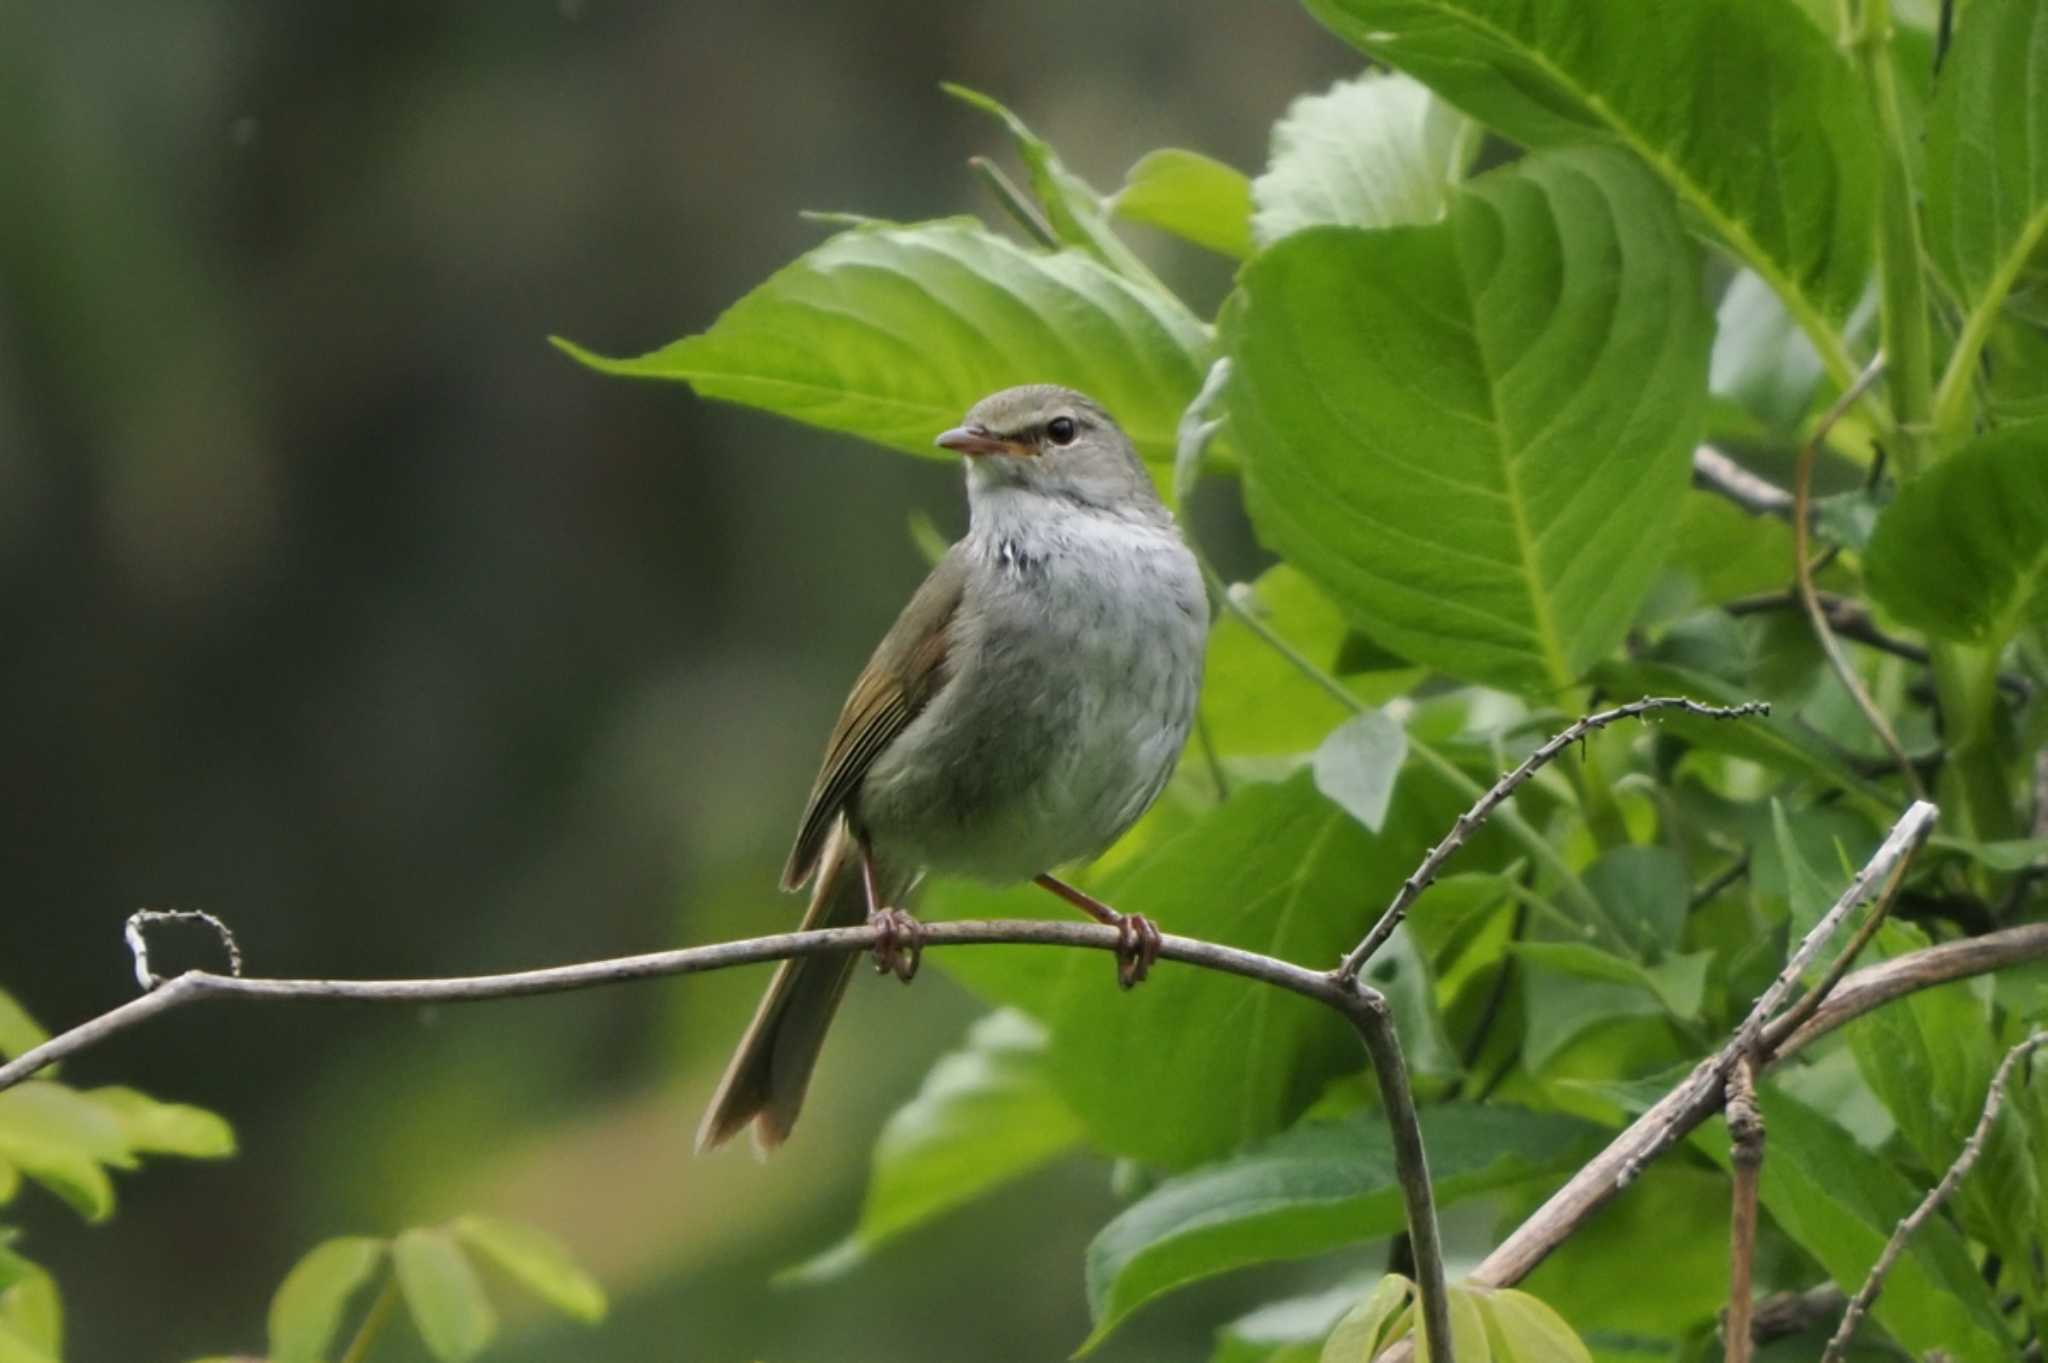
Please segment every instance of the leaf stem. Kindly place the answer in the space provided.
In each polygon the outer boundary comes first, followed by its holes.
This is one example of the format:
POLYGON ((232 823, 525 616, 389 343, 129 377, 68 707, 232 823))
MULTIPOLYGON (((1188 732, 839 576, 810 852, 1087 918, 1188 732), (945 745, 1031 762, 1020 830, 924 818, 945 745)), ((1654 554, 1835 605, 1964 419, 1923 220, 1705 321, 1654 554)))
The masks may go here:
POLYGON ((381 1289, 366 1313, 345 1352, 341 1355, 339 1363, 364 1363, 370 1348, 398 1303, 399 1291, 395 1272, 387 1268, 381 1289))

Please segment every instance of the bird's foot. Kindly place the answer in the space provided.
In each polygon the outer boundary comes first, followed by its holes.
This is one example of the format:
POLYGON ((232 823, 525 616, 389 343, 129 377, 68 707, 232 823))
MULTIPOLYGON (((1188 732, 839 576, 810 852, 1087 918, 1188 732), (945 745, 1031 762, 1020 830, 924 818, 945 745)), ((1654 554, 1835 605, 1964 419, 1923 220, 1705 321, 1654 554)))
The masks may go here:
POLYGON ((1118 931, 1119 941, 1116 951, 1119 986, 1129 990, 1146 978, 1153 963, 1159 958, 1163 945, 1162 935, 1156 926, 1143 914, 1119 914, 1114 924, 1118 931))
POLYGON ((893 975, 906 984, 914 978, 920 965, 925 933, 922 924, 908 912, 892 907, 883 907, 870 912, 869 923, 878 930, 873 950, 876 972, 893 975))

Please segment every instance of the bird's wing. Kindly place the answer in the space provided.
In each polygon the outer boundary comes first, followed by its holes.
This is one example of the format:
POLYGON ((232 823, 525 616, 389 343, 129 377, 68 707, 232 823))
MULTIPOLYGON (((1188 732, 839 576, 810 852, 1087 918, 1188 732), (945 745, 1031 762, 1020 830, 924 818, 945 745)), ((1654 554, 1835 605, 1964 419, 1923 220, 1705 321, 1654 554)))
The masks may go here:
POLYGON ((916 718, 947 681, 949 632, 961 602, 966 578, 966 559, 957 545, 942 558, 902 611, 855 683, 834 728, 782 878, 784 888, 795 889, 810 876, 834 822, 876 758, 916 718))

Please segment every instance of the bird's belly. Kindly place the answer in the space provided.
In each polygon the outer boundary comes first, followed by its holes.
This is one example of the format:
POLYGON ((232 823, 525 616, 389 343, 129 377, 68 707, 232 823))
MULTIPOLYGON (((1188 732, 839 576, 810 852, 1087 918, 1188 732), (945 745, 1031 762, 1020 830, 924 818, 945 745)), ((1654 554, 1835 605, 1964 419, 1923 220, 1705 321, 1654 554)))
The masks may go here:
POLYGON ((1045 569, 1047 580, 1018 582, 1019 598, 989 615, 976 669, 958 676, 903 736, 926 741, 897 742, 871 769, 859 800, 859 815, 883 859, 994 882, 1020 880, 1103 851, 1144 812, 1172 772, 1193 720, 1207 616, 1198 580, 1175 559, 1160 566, 1173 580, 1111 597, 1056 569, 1045 569))

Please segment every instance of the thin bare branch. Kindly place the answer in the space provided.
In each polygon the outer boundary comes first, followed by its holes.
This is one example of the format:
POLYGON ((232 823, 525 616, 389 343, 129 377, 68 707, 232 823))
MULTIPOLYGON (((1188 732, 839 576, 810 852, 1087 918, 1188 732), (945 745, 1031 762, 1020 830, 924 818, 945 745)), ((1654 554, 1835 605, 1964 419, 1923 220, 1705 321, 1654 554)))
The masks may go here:
POLYGON ((1886 357, 1881 350, 1828 410, 1800 451, 1795 475, 1793 527, 1795 583, 1806 614, 1827 661, 1897 765, 1908 790, 1918 799, 1926 799, 1926 789, 1890 724, 1843 653, 1816 592, 1813 578, 1814 566, 1809 554, 1810 532, 1811 475, 1819 447, 1837 421, 1884 371, 1886 357))
POLYGON ((1755 1092, 1755 1059, 1746 1055, 1738 1060, 1728 1076, 1725 1108, 1731 1143, 1732 1186, 1730 1251, 1731 1277, 1729 1304, 1723 1323, 1725 1363, 1749 1363, 1753 1350, 1753 1275, 1760 1173, 1765 1156, 1765 1125, 1755 1092))
POLYGON ((1835 989, 1886 919, 1891 905, 1920 844, 1915 842, 1894 864, 1869 913, 1821 979, 1779 1017, 1777 1022, 1788 1033, 1814 1013, 1835 989))
POLYGON ((1747 469, 1725 454, 1711 446, 1701 445, 1694 450, 1692 462, 1692 482, 1695 487, 1721 496, 1752 515, 1789 519, 1793 512, 1793 499, 1790 493, 1747 469))
POLYGON ((1400 886, 1386 910, 1365 937, 1342 961, 1331 977, 1343 985, 1355 981, 1361 969, 1400 924, 1416 897, 1433 882, 1444 864, 1500 804, 1539 769, 1583 737, 1614 722, 1659 710, 1676 709, 1716 719, 1734 719, 1770 713, 1767 702, 1750 702, 1729 708, 1707 705, 1682 697, 1648 697, 1579 719, 1537 748, 1518 766, 1498 779, 1469 810, 1460 815, 1444 838, 1430 850, 1416 870, 1400 886))
POLYGON ((2014 1068, 2038 1047, 2048 1043, 2048 1031, 2034 1033, 2008 1051, 1991 1080, 1979 1121, 1949 1169, 1912 1212, 1899 1222, 1858 1292, 1850 1301, 1838 1327, 1823 1353, 1822 1363, 1840 1363, 1858 1326, 1876 1299, 1887 1276, 1903 1252, 1908 1239, 1952 1195, 1981 1154, 2005 1098, 2008 1081, 2014 1068))

